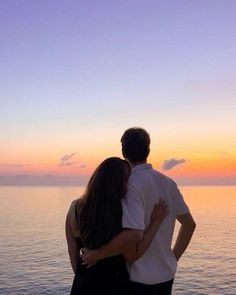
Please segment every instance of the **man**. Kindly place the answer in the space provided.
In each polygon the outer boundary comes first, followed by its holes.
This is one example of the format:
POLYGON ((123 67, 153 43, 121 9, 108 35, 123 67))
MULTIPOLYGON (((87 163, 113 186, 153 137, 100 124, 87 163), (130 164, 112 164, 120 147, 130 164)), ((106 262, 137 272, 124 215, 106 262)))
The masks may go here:
POLYGON ((186 249, 190 241, 196 225, 185 202, 174 181, 152 168, 151 164, 147 164, 147 160, 150 150, 150 137, 146 130, 139 128, 131 128, 126 130, 121 139, 123 157, 128 160, 132 168, 132 172, 128 182, 128 189, 125 197, 122 202, 123 210, 123 226, 124 230, 107 244, 97 250, 87 251, 83 254, 83 259, 87 264, 91 264, 100 259, 121 253, 125 246, 130 243, 136 243, 142 236, 143 232, 149 223, 154 205, 162 198, 168 205, 169 214, 165 218, 162 223, 151 244, 142 257, 135 261, 126 263, 127 264, 135 295, 147 294, 159 294, 164 295, 171 294, 172 287, 178 261, 186 249), (176 219, 180 222, 181 226, 173 249, 171 249, 171 245, 174 229, 176 219))

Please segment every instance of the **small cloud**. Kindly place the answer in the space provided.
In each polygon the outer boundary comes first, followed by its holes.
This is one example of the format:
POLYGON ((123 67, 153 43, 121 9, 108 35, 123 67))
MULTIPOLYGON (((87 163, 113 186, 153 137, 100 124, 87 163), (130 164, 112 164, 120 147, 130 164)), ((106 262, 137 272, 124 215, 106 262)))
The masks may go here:
POLYGON ((162 169, 165 170, 169 170, 178 165, 185 163, 188 160, 183 159, 179 159, 179 160, 174 158, 170 158, 172 159, 166 160, 164 161, 162 165, 162 169))
POLYGON ((78 167, 81 168, 86 168, 87 166, 83 163, 78 167))
POLYGON ((69 154, 65 154, 65 155, 61 157, 60 162, 58 165, 61 166, 72 166, 78 164, 78 162, 75 158, 76 153, 73 153, 69 154))

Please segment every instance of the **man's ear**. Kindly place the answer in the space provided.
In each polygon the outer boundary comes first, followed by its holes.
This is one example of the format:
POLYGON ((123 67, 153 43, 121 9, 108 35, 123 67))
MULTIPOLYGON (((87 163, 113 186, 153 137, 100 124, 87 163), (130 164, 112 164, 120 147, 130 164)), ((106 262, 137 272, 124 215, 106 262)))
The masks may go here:
POLYGON ((125 159, 127 159, 127 157, 124 151, 123 146, 122 149, 122 154, 125 159))

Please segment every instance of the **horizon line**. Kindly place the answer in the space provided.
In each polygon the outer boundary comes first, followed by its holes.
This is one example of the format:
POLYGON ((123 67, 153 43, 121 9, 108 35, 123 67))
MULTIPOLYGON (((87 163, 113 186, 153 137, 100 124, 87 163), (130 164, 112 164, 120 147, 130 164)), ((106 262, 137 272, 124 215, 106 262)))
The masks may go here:
MULTIPOLYGON (((37 187, 86 187, 86 184, 67 184, 63 183, 65 184, 0 184, 0 187, 37 187)), ((228 183, 230 184, 224 183, 220 183, 222 184, 216 183, 177 183, 178 186, 216 186, 214 187, 220 186, 218 187, 225 186, 236 186, 236 183, 228 183)))

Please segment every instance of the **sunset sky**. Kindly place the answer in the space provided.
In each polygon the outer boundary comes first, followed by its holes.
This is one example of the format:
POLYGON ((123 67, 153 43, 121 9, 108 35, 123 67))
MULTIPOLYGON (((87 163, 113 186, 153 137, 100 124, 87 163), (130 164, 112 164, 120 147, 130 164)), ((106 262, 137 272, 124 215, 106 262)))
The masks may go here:
POLYGON ((95 167, 105 158, 111 156, 121 156, 120 147, 120 138, 125 129, 134 126, 141 126, 149 132, 152 140, 149 160, 155 168, 175 179, 178 184, 236 184, 236 1, 232 0, 147 0, 89 0, 39 0, 0 0, 0 132, 1 136, 0 153, 0 185, 49 184, 85 184, 95 167))

